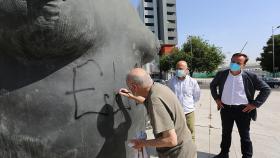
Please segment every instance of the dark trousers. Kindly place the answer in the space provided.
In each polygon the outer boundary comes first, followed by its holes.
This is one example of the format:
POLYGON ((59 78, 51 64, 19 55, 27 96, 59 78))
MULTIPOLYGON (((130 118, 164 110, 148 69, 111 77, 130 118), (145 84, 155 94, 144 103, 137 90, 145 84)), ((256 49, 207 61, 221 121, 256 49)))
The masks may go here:
POLYGON ((245 113, 241 111, 246 107, 243 105, 238 106, 230 105, 224 105, 224 108, 222 108, 220 114, 221 114, 222 128, 222 141, 220 146, 221 148, 221 153, 228 153, 231 145, 231 141, 232 131, 234 123, 235 122, 237 126, 241 140, 241 146, 242 158, 251 158, 253 153, 253 149, 251 140, 250 139, 250 125, 251 117, 250 113, 245 113))

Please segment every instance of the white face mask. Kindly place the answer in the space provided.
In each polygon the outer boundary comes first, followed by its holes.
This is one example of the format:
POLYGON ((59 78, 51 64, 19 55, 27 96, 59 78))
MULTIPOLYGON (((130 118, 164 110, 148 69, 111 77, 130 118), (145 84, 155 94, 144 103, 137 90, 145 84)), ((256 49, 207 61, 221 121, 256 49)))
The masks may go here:
POLYGON ((184 71, 186 70, 182 70, 178 69, 176 71, 176 76, 180 78, 183 77, 184 77, 188 74, 184 71))

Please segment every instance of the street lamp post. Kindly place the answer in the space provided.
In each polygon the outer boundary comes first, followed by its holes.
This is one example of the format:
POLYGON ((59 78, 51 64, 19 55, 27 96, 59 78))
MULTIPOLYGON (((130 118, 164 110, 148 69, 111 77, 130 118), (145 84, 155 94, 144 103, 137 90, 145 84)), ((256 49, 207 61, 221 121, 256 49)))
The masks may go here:
POLYGON ((192 55, 192 36, 191 35, 189 36, 188 37, 190 44, 190 50, 192 55))
POLYGON ((272 47, 273 61, 273 68, 272 66, 273 72, 273 77, 275 77, 275 59, 274 48, 275 50, 274 45, 274 30, 278 28, 280 28, 280 25, 274 28, 272 25, 272 47))

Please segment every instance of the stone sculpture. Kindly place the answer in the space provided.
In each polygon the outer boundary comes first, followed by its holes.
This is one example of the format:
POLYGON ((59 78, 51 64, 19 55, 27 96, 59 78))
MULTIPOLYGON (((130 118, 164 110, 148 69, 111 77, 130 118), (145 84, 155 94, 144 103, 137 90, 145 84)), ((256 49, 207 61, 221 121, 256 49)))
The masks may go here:
POLYGON ((116 91, 125 85, 125 75, 132 67, 139 67, 152 60, 154 55, 158 52, 159 46, 158 42, 152 33, 140 21, 136 12, 131 5, 128 0, 0 0, 0 158, 7 158, 89 158, 98 157, 123 158, 132 156, 132 150, 127 147, 126 140, 133 137, 137 131, 144 130, 144 107, 135 105, 135 103, 116 95, 116 91))

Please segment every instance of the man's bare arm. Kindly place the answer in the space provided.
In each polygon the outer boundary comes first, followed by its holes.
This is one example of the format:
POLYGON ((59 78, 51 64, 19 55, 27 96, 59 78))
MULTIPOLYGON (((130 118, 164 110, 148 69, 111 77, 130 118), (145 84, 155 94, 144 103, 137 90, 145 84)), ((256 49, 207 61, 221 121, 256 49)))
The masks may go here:
POLYGON ((118 93, 129 98, 134 100, 138 103, 143 104, 145 100, 145 98, 141 96, 135 96, 128 90, 124 88, 121 88, 118 93))
POLYGON ((154 139, 146 140, 136 139, 132 139, 130 142, 134 144, 133 148, 138 149, 139 149, 145 146, 154 147, 173 147, 177 145, 178 144, 177 139, 177 135, 175 131, 175 129, 170 129, 172 130, 165 131, 162 133, 162 137, 161 137, 154 139))

